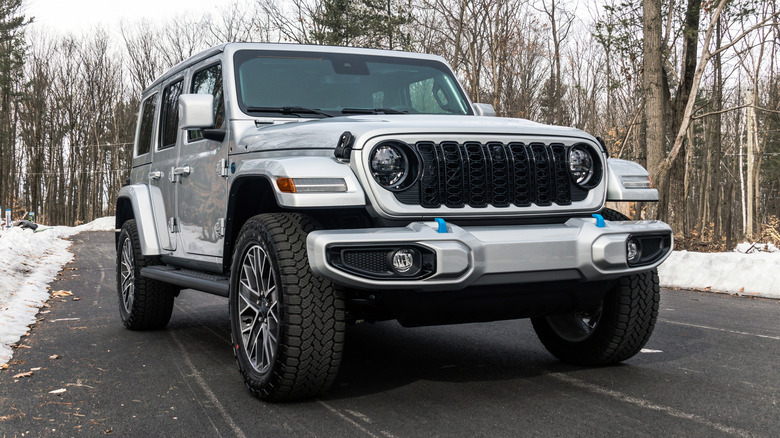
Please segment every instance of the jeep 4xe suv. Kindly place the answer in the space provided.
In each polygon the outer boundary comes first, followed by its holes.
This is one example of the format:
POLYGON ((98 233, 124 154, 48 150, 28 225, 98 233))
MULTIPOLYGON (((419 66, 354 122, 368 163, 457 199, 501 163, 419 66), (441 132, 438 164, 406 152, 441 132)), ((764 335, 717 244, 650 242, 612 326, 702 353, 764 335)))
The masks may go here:
POLYGON ((121 316, 126 327, 135 330, 163 328, 171 317, 174 297, 186 287, 228 297, 233 351, 248 388, 262 399, 279 400, 312 396, 326 390, 335 378, 341 360, 347 323, 397 319, 403 326, 414 326, 529 318, 544 347, 561 360, 582 365, 612 364, 635 356, 650 337, 658 312, 659 290, 656 268, 672 251, 672 230, 659 221, 632 221, 605 206, 605 201, 654 201, 658 195, 641 165, 609 158, 602 141, 576 129, 494 117, 491 106, 471 103, 445 61, 436 56, 391 51, 278 44, 233 43, 212 48, 175 66, 144 91, 140 106, 130 181, 121 189, 116 206, 117 284, 121 316))

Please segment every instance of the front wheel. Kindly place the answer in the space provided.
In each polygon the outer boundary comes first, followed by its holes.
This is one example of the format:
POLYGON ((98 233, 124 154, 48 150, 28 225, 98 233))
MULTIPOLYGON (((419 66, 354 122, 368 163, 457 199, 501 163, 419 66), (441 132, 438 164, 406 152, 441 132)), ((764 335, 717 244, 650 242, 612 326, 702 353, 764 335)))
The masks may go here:
POLYGON ((660 292, 657 271, 653 270, 621 277, 614 286, 605 295, 600 304, 594 308, 568 314, 536 318, 532 319, 533 326, 539 338, 549 352, 564 362, 580 365, 605 365, 617 363, 628 359, 639 353, 651 336, 657 317, 660 298, 660 292))
MULTIPOLYGON (((605 365, 617 363, 629 359, 638 353, 650 338, 657 318, 660 299, 660 290, 657 269, 620 277, 612 288, 606 292, 600 304, 592 308, 562 315, 532 318, 532 324, 539 338, 547 350, 559 359, 565 362, 580 365, 605 365)), ((628 220, 628 218, 617 211, 606 209, 601 214, 610 221, 628 220)))
POLYGON ((306 250, 306 236, 316 228, 310 219, 300 214, 277 213, 258 215, 248 220, 240 232, 233 256, 230 287, 230 318, 232 343, 238 366, 250 391, 259 398, 276 401, 310 397, 325 391, 334 381, 341 359, 344 339, 345 323, 344 300, 330 282, 314 275, 310 270, 306 250))

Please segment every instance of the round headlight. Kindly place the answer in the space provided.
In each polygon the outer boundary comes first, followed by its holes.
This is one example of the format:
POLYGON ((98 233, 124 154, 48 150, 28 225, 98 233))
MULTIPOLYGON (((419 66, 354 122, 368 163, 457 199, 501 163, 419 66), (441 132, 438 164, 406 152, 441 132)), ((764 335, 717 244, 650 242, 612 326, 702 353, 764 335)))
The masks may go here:
POLYGON ((375 180, 381 185, 386 188, 393 188, 398 186, 404 182, 409 172, 409 162, 405 153, 402 149, 390 144, 384 144, 377 147, 372 151, 370 159, 370 166, 371 172, 375 180))
POLYGON ((591 154, 586 150, 579 146, 574 146, 569 153, 569 169, 572 179, 579 185, 586 185, 591 179, 593 177, 595 168, 591 154))

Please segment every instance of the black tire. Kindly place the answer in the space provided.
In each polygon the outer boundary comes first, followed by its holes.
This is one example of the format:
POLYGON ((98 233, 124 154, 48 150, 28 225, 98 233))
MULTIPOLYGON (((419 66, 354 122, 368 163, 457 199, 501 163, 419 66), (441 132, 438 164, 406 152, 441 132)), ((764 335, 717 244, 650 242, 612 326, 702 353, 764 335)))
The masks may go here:
MULTIPOLYGON (((589 366, 614 364, 628 359, 639 353, 651 336, 657 318, 660 299, 660 290, 657 269, 620 277, 611 288, 605 294, 599 307, 569 314, 532 318, 533 326, 540 340, 548 351, 563 362, 589 366)), ((605 219, 613 221, 629 219, 617 211, 606 209, 601 213, 605 219)))
POLYGON ((345 306, 342 294, 328 281, 313 274, 309 266, 306 248, 306 236, 316 228, 312 220, 301 214, 276 213, 254 216, 245 223, 239 234, 232 260, 230 288, 230 319, 232 344, 239 370, 252 394, 264 400, 279 401, 311 397, 326 391, 334 381, 342 358, 345 326, 345 306))
POLYGON ((141 251, 136 221, 131 219, 124 223, 119 236, 117 250, 117 289, 120 314, 125 327, 132 330, 139 330, 160 329, 165 327, 169 321, 172 313, 176 289, 168 284, 141 276, 140 271, 143 267, 161 264, 157 257, 145 257, 141 251))

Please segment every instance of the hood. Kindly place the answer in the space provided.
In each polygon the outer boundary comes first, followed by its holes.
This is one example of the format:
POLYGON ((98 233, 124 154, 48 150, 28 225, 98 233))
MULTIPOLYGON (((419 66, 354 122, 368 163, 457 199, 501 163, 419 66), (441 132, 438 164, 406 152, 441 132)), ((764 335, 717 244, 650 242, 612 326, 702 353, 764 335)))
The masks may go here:
POLYGON ((358 115, 261 126, 250 130, 236 142, 248 151, 263 150, 302 149, 334 149, 341 134, 348 130, 356 138, 354 149, 360 149, 371 138, 376 136, 412 134, 432 134, 443 135, 452 134, 455 141, 458 136, 470 134, 479 135, 510 135, 575 137, 597 142, 591 135, 574 128, 547 125, 523 119, 469 116, 405 115, 358 115))

